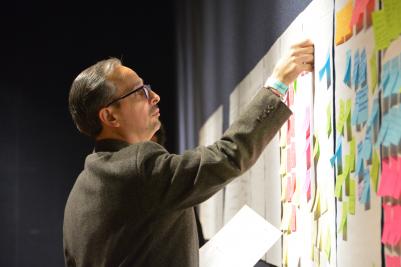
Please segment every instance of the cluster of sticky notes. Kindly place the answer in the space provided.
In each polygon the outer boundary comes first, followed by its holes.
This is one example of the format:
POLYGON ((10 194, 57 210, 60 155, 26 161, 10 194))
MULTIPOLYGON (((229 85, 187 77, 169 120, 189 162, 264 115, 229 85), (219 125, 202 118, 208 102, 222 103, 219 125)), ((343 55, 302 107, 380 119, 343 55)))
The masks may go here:
POLYGON ((352 17, 352 13, 353 9, 352 0, 348 0, 344 7, 339 10, 336 14, 336 22, 335 37, 335 41, 336 45, 342 44, 343 43, 349 39, 352 35, 351 21, 352 17))
POLYGON ((324 75, 326 74, 326 79, 327 85, 326 89, 328 89, 331 85, 331 68, 330 53, 328 53, 324 64, 322 68, 319 71, 319 80, 321 81, 324 75))
POLYGON ((377 145, 381 144, 386 147, 393 145, 398 145, 400 141, 401 137, 401 124, 395 122, 401 122, 401 107, 399 104, 398 106, 394 106, 387 112, 383 115, 382 122, 379 133, 377 141, 377 145))
POLYGON ((392 246, 396 246, 400 242, 401 238, 401 205, 397 204, 396 205, 385 203, 383 205, 384 215, 384 219, 382 237, 382 243, 388 245, 392 246))
POLYGON ((386 265, 384 266, 389 267, 400 267, 401 265, 401 258, 400 256, 396 256, 386 255, 385 258, 386 265))
POLYGON ((394 94, 396 94, 400 93, 401 89, 401 55, 395 57, 383 64, 383 68, 382 68, 380 88, 381 89, 383 90, 383 97, 388 97, 394 94))
POLYGON ((397 199, 401 197, 401 156, 392 156, 382 160, 382 170, 380 182, 377 194, 380 196, 389 196, 397 199))
POLYGON ((401 21, 399 15, 401 12, 401 1, 397 0, 383 0, 383 9, 372 13, 373 26, 376 48, 380 50, 386 48, 390 45, 391 41, 397 38, 401 33, 401 21))
POLYGON ((366 49, 364 48, 360 53, 358 48, 354 53, 354 57, 352 61, 352 53, 351 49, 347 50, 345 57, 345 63, 346 63, 344 76, 343 81, 350 89, 351 87, 351 81, 355 90, 358 90, 359 87, 363 87, 367 85, 367 60, 366 49), (351 71, 352 73, 352 81, 351 78, 351 71), (353 66, 351 65, 353 61, 353 66))

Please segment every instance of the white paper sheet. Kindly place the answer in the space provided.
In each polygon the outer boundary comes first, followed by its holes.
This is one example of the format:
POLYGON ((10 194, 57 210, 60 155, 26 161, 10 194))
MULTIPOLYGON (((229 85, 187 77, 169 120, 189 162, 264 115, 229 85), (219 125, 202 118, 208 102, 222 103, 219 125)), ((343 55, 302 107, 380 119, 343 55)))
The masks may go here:
POLYGON ((227 266, 234 267, 249 267, 254 266, 267 250, 274 245, 281 236, 281 232, 250 208, 245 205, 215 236, 200 249, 200 267, 223 267, 227 266))

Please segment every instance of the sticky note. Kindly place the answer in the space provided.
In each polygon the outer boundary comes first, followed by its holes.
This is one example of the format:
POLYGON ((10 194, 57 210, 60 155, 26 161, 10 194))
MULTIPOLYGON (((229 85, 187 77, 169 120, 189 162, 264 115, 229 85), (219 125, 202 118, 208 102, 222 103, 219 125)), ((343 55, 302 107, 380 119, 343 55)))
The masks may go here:
POLYGON ((378 75, 377 68, 377 54, 374 49, 371 55, 370 59, 369 63, 370 61, 370 86, 372 95, 374 94, 377 84, 378 75))
POLYGON ((310 142, 308 139, 306 146, 306 163, 307 169, 309 169, 311 165, 311 153, 310 142))
POLYGON ((365 136, 363 144, 362 156, 364 160, 368 161, 371 159, 372 149, 372 127, 370 126, 368 126, 365 133, 365 136))
POLYGON ((352 16, 352 0, 349 0, 341 10, 339 10, 336 14, 336 20, 335 39, 336 45, 338 45, 344 42, 349 39, 352 35, 352 29, 350 25, 351 20, 352 16))
POLYGON ((364 173, 363 172, 363 167, 364 169, 363 162, 362 151, 363 147, 363 143, 361 142, 359 142, 358 145, 358 153, 356 163, 356 174, 364 173))
POLYGON ((310 170, 309 168, 306 172, 304 188, 303 192, 306 194, 307 201, 309 201, 311 197, 311 183, 310 170))
POLYGON ((364 48, 361 53, 360 56, 359 62, 358 77, 358 84, 362 85, 360 86, 365 86, 367 82, 367 66, 366 53, 366 49, 364 48))
POLYGON ((318 138, 315 134, 313 137, 313 147, 314 145, 313 153, 313 157, 315 162, 317 162, 319 158, 320 154, 320 147, 319 143, 318 138))
POLYGON ((325 237, 324 248, 324 252, 328 260, 330 261, 331 245, 331 240, 330 227, 327 227, 326 236, 325 234, 326 239, 325 237))
POLYGON ((358 89, 359 85, 359 69, 360 65, 359 61, 360 59, 359 50, 356 50, 354 54, 354 59, 353 78, 353 85, 356 91, 358 89))
POLYGON ((355 159, 356 143, 354 138, 352 138, 349 144, 350 148, 350 171, 353 172, 355 171, 355 159))
POLYGON ((292 204, 292 209, 290 223, 290 227, 292 232, 295 232, 296 230, 296 207, 293 205, 292 204))
POLYGON ((384 10, 379 10, 372 13, 373 27, 374 36, 376 49, 381 50, 386 48, 389 46, 391 37, 390 33, 388 30, 387 19, 384 10))
POLYGON ((347 99, 345 107, 345 122, 344 127, 346 127, 347 136, 347 140, 350 141, 352 138, 351 118, 351 112, 352 104, 351 99, 347 99))
POLYGON ((356 184, 355 180, 351 179, 350 179, 349 183, 350 191, 348 199, 349 203, 349 214, 354 215, 355 215, 355 211, 356 193, 356 184))
POLYGON ((375 150, 373 150, 372 162, 371 171, 371 177, 372 185, 374 192, 377 192, 378 181, 378 177, 380 165, 379 157, 377 151, 375 150))
POLYGON ((340 198, 342 194, 342 186, 344 182, 345 178, 345 174, 339 174, 341 175, 337 175, 336 183, 335 188, 335 196, 338 198, 340 198))
POLYGON ((363 190, 361 196, 361 200, 360 198, 361 203, 366 204, 370 202, 370 176, 368 168, 367 170, 365 170, 363 182, 363 190))
POLYGON ((345 201, 344 200, 342 207, 342 214, 341 221, 339 226, 338 233, 340 233, 346 231, 347 218, 348 210, 348 203, 345 201))
POLYGON ((330 57, 330 53, 328 53, 323 67, 319 70, 319 80, 322 80, 323 77, 326 73, 326 79, 327 85, 326 89, 328 89, 330 87, 331 83, 331 68, 330 57))
POLYGON ((337 127, 337 132, 342 135, 343 135, 343 129, 345 121, 345 104, 343 99, 340 99, 339 102, 339 108, 340 108, 339 112, 339 116, 337 120, 336 129, 337 127))
POLYGON ((343 81, 347 86, 351 88, 351 51, 349 48, 346 53, 346 62, 345 73, 343 81))
POLYGON ((397 267, 401 266, 401 257, 399 256, 394 256, 386 255, 385 258, 385 262, 386 262, 385 266, 388 267, 397 267))
POLYGON ((388 28, 388 33, 391 39, 394 39, 398 37, 401 33, 401 24, 399 15, 401 12, 401 2, 398 0, 383 0, 384 10, 385 15, 388 28))

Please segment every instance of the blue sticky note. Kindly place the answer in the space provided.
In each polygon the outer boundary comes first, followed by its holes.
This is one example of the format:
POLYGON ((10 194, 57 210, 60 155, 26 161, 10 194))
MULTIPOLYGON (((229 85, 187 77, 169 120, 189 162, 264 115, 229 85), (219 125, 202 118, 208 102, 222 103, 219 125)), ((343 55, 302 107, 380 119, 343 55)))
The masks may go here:
POLYGON ((363 158, 362 154, 363 144, 364 143, 360 142, 358 144, 358 151, 356 165, 356 174, 358 174, 358 175, 362 172, 364 168, 363 167, 363 158))
POLYGON ((356 97, 357 107, 358 116, 356 122, 356 124, 361 124, 367 121, 368 117, 368 87, 366 83, 361 89, 357 91, 356 97))
POLYGON ((367 50, 363 49, 361 54, 360 57, 359 62, 359 66, 358 75, 359 85, 363 86, 366 85, 367 81, 366 76, 367 68, 366 51, 367 50))
POLYGON ((349 48, 346 53, 346 65, 344 78, 343 80, 345 84, 349 87, 351 87, 351 51, 349 48))
POLYGON ((388 83, 388 89, 387 87, 388 93, 387 91, 388 95, 395 94, 397 94, 399 91, 399 86, 397 89, 397 85, 400 83, 398 81, 400 77, 399 76, 399 59, 400 58, 396 57, 391 60, 390 79, 388 83))
POLYGON ((363 186, 363 190, 361 196, 361 200, 360 198, 361 203, 366 204, 370 201, 370 174, 368 169, 366 169, 364 173, 363 186))
POLYGON ((331 166, 334 167, 335 162, 336 158, 336 155, 333 155, 330 159, 331 166))
POLYGON ((373 104, 371 114, 369 119, 368 122, 367 126, 369 127, 375 125, 379 116, 378 117, 379 111, 379 104, 377 96, 373 101, 373 104))
POLYGON ((319 80, 323 80, 322 79, 325 73, 326 74, 327 84, 327 89, 330 87, 331 83, 331 70, 330 57, 330 53, 328 53, 327 56, 324 66, 319 70, 319 80))
POLYGON ((383 142, 385 139, 387 132, 389 124, 389 115, 388 113, 383 116, 382 123, 380 127, 379 135, 378 136, 376 146, 383 144, 383 142))
POLYGON ((354 61, 353 78, 353 84, 356 91, 359 86, 359 54, 359 50, 356 50, 355 54, 354 52, 354 61))
POLYGON ((363 145, 363 150, 362 152, 364 160, 370 160, 372 153, 372 133, 371 129, 373 129, 369 126, 368 126, 366 131, 364 140, 363 145))
POLYGON ((385 88, 386 88, 390 78, 390 64, 391 63, 387 62, 385 63, 384 63, 382 68, 380 80, 379 90, 383 90, 384 93, 385 88))

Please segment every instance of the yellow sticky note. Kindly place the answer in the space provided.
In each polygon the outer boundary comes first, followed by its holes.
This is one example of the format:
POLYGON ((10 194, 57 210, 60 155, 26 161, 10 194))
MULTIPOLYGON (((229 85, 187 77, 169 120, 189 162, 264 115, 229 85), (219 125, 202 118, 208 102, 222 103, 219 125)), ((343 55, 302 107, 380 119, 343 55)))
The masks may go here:
POLYGON ((338 199, 339 198, 342 196, 342 185, 344 181, 345 177, 344 172, 343 174, 337 175, 336 183, 335 188, 335 195, 338 199))
POLYGON ((337 130, 337 132, 341 135, 343 135, 343 128, 345 120, 345 104, 343 99, 340 99, 339 102, 339 108, 340 108, 336 126, 337 130))
POLYGON ((352 138, 351 118, 351 112, 352 104, 351 99, 347 99, 345 107, 345 112, 344 125, 345 123, 344 127, 346 127, 347 133, 347 139, 349 142, 352 138))
POLYGON ((373 149, 371 173, 371 179, 373 188, 375 192, 377 192, 378 182, 379 167, 380 167, 379 157, 377 153, 376 149, 373 149))
POLYGON ((313 138, 314 144, 313 142, 314 147, 313 152, 313 157, 316 162, 319 158, 320 154, 320 150, 319 143, 317 135, 314 135, 314 140, 313 138))
POLYGON ((355 140, 353 137, 350 142, 350 171, 353 172, 355 171, 355 157, 356 145, 355 140))
POLYGON ((335 32, 336 45, 338 45, 344 42, 351 36, 352 36, 352 29, 350 23, 351 23, 353 4, 352 5, 353 0, 349 0, 345 6, 340 10, 336 13, 336 34, 335 32))
POLYGON ((375 92, 376 87, 377 83, 378 76, 377 69, 377 53, 374 48, 374 50, 370 58, 370 68, 371 80, 370 78, 371 83, 370 86, 372 94, 372 96, 375 92))
POLYGON ((356 181, 351 179, 350 178, 349 184, 350 182, 350 193, 348 199, 348 208, 349 214, 354 215, 355 215, 355 211, 356 197, 356 191, 355 193, 356 187, 356 181))
POLYGON ((385 10, 377 10, 379 11, 372 12, 373 28, 374 33, 375 45, 376 49, 380 50, 384 49, 388 47, 390 43, 390 34, 388 30, 388 25, 386 15, 384 11, 385 10))
POLYGON ((344 200, 342 207, 342 216, 338 232, 339 233, 344 232, 342 231, 346 230, 347 217, 348 211, 348 203, 345 201, 344 200))
POLYGON ((399 17, 399 16, 401 12, 401 1, 399 0, 383 0, 384 10, 385 16, 387 20, 388 30, 391 39, 395 39, 400 35, 401 31, 401 21, 399 17))

